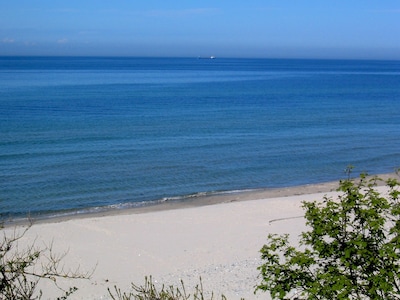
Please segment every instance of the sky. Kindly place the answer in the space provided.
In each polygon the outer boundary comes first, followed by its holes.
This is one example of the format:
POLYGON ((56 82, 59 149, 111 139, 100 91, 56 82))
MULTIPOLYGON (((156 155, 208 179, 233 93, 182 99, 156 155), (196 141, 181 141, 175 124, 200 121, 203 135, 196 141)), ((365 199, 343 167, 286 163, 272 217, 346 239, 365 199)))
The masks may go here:
POLYGON ((103 1, 99 0, 0 0, 0 55, 102 56, 140 56, 185 57, 210 56, 225 57, 288 58, 379 59, 400 59, 400 0, 263 0, 213 0, 192 1, 188 0, 148 0, 144 1, 126 0, 103 1))

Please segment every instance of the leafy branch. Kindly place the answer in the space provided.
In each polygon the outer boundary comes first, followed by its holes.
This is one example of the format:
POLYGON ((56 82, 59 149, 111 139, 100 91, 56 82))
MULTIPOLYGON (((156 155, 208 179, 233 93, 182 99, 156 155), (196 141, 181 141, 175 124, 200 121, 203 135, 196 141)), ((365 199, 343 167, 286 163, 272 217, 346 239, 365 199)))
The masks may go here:
POLYGON ((389 192, 383 196, 378 192, 376 188, 380 179, 376 177, 368 178, 367 174, 361 174, 359 179, 355 180, 350 177, 351 169, 348 169, 348 178, 340 182, 338 199, 324 197, 323 202, 303 202, 305 213, 306 223, 311 230, 302 233, 300 239, 301 251, 289 245, 288 235, 281 236, 270 234, 267 239, 267 243, 261 248, 262 265, 258 268, 261 274, 262 282, 257 286, 257 290, 269 291, 274 299, 287 299, 292 292, 296 291, 296 297, 303 297, 307 299, 400 299, 400 222, 399 183, 395 178, 385 181, 389 192))

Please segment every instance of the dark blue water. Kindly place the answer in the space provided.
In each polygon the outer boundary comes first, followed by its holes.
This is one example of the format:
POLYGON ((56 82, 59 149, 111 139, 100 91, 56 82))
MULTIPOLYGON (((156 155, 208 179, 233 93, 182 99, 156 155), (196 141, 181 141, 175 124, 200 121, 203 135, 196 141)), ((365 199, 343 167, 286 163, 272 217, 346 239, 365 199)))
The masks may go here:
POLYGON ((351 163, 357 172, 382 173, 391 172, 400 165, 400 61, 354 61, 292 60, 156 58, 82 58, 4 57, 0 59, 0 218, 82 211, 92 211, 102 207, 121 207, 141 205, 145 202, 200 193, 288 186, 341 179, 344 169, 351 163))

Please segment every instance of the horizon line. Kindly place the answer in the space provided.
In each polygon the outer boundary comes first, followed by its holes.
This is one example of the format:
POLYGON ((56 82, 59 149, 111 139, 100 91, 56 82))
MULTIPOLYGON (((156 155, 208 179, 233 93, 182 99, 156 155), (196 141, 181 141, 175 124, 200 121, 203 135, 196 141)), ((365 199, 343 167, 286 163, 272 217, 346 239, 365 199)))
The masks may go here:
MULTIPOLYGON (((48 58, 122 58, 137 58, 146 59, 144 58, 153 59, 191 59, 208 58, 211 56, 157 56, 135 55, 72 55, 34 54, 29 54, 23 55, 19 54, 13 55, 4 55, 0 54, 0 58, 26 58, 30 57, 43 58, 47 57, 48 58)), ((400 61, 400 58, 348 58, 346 57, 342 58, 328 57, 324 58, 318 57, 313 58, 313 57, 261 57, 253 56, 255 57, 243 56, 213 56, 212 60, 225 59, 254 59, 277 60, 340 60, 347 61, 351 60, 364 61, 400 61)))

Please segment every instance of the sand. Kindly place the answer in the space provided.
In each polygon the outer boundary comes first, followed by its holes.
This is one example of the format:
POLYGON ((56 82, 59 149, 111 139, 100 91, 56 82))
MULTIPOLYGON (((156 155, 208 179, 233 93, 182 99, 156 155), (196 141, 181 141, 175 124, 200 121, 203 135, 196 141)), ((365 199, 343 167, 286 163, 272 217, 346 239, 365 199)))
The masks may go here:
MULTIPOLYGON (((223 293, 229 299, 270 299, 267 293, 260 292, 254 295, 255 285, 260 282, 257 268, 261 263, 259 251, 269 233, 289 233, 295 245, 298 235, 306 229, 301 201, 322 200, 324 196, 335 197, 337 183, 327 183, 320 185, 312 185, 293 188, 223 195, 215 199, 203 199, 202 205, 191 203, 170 204, 141 210, 112 212, 104 215, 93 215, 76 218, 48 220, 34 224, 19 242, 21 248, 34 242, 39 247, 51 244, 55 253, 68 252, 63 260, 66 266, 74 268, 79 266, 82 272, 94 272, 89 280, 59 281, 62 287, 75 286, 79 289, 69 299, 110 299, 107 289, 117 286, 124 291, 129 291, 132 282, 138 285, 143 284, 145 276, 151 275, 154 284, 179 285, 182 278, 189 292, 201 279, 205 291, 213 291, 218 300, 223 293)), ((44 292, 44 299, 52 299, 60 295, 60 291, 54 289, 52 282, 42 282, 41 288, 44 292)), ((15 230, 13 225, 4 230, 8 234, 15 230)), ((23 226, 19 225, 16 230, 22 230, 23 226)))

